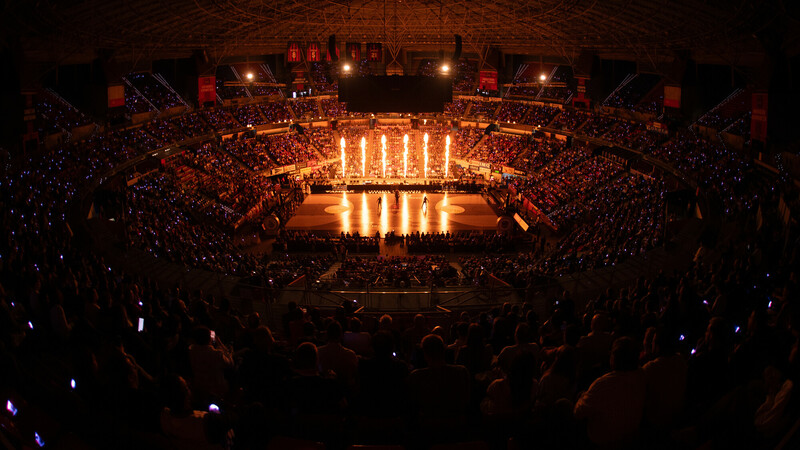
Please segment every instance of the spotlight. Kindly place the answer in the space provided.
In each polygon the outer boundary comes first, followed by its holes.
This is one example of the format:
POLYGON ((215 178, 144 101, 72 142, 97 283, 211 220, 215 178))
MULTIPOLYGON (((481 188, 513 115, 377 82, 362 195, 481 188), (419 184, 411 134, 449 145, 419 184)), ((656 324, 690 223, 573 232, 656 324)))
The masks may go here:
POLYGON ((441 71, 445 73, 448 73, 450 69, 448 65, 447 64, 443 64, 441 67, 441 71))
POLYGON ((540 81, 545 81, 547 77, 546 76, 543 72, 539 77, 540 81))
POLYGON ((351 68, 349 64, 345 64, 343 65, 343 69, 345 72, 349 72, 351 68))
POLYGON ((248 80, 252 80, 254 77, 253 73, 252 72, 248 72, 246 75, 246 76, 248 80))

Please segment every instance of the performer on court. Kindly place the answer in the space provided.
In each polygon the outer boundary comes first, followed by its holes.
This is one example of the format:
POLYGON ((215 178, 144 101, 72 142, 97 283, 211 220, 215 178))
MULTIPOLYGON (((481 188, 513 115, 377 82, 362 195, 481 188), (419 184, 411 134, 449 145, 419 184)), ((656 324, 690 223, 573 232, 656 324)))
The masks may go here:
POLYGON ((422 208, 423 214, 426 214, 427 212, 428 203, 428 199, 426 195, 424 195, 423 198, 422 204, 422 208))
POLYGON ((399 204, 400 193, 399 188, 396 188, 394 193, 396 204, 397 207, 399 204))
POLYGON ((377 205, 379 214, 382 208, 382 196, 379 196, 377 200, 377 205))

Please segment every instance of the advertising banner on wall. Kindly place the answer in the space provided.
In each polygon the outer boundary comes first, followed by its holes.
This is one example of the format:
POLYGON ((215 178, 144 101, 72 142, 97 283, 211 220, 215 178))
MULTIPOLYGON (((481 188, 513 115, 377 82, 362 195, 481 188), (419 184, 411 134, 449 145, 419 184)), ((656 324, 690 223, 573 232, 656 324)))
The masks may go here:
POLYGON ((496 70, 480 70, 479 73, 479 88, 482 90, 497 90, 498 80, 498 74, 496 70))
POLYGON ((215 76, 207 76, 203 77, 198 77, 198 99, 200 104, 204 104, 208 102, 216 102, 216 83, 215 76))

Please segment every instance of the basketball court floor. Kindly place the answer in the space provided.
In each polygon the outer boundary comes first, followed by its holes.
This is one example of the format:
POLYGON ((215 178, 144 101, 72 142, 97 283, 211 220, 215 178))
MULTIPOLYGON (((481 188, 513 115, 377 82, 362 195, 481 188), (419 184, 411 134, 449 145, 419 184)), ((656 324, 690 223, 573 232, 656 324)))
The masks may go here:
POLYGON ((431 233, 473 230, 495 230, 498 216, 481 195, 475 194, 401 192, 397 204, 393 192, 377 193, 350 193, 312 194, 308 196, 286 225, 286 229, 291 230, 320 231, 354 233, 371 236, 380 231, 382 237, 388 232, 393 231, 398 234, 408 234, 416 231, 431 233), (425 207, 422 202, 426 196, 428 201, 425 207))

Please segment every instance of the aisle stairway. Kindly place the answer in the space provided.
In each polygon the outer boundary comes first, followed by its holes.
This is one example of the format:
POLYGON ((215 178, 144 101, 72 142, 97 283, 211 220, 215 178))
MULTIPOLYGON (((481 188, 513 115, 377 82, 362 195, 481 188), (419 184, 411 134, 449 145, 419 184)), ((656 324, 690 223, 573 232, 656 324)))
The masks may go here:
POLYGON ((328 271, 321 275, 320 274, 319 280, 323 282, 335 280, 336 276, 336 273, 341 266, 341 262, 335 262, 329 269, 328 271))

